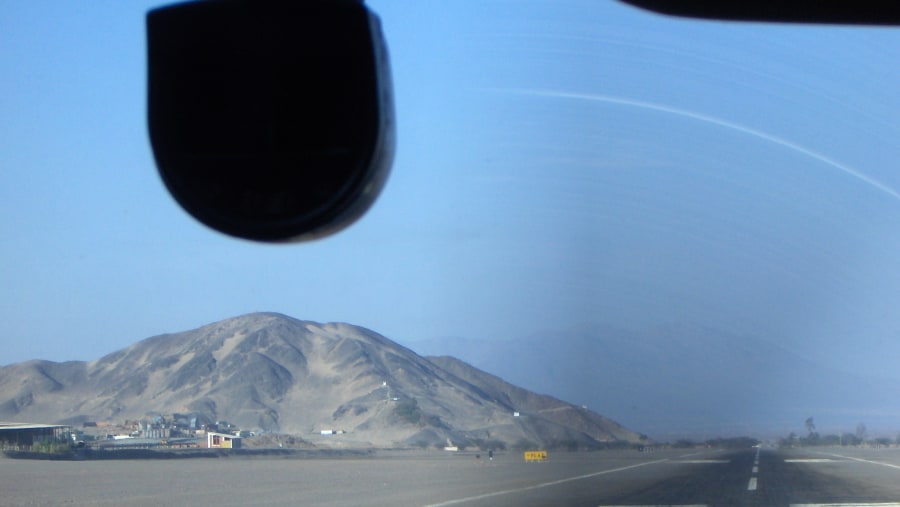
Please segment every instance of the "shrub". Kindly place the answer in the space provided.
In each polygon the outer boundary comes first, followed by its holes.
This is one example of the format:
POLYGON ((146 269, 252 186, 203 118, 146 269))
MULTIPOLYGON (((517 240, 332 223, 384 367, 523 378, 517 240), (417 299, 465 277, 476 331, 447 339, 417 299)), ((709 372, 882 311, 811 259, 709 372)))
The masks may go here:
POLYGON ((398 402, 394 409, 394 414, 403 421, 412 424, 419 424, 422 418, 422 413, 415 398, 410 398, 398 402))

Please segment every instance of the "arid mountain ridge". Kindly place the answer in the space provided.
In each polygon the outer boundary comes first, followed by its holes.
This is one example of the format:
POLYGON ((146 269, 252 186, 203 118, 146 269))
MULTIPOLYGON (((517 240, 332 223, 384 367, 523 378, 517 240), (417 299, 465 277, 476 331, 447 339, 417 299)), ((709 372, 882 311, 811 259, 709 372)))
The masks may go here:
POLYGON ((53 362, 37 360, 0 367, 0 420, 77 424, 87 421, 117 421, 141 418, 151 414, 190 414, 206 421, 225 420, 242 428, 307 435, 333 429, 347 432, 333 442, 339 445, 386 446, 437 445, 449 438, 456 442, 499 441, 509 445, 533 444, 545 446, 592 447, 621 442, 638 442, 641 436, 590 410, 519 388, 452 357, 424 357, 372 331, 347 324, 306 322, 275 313, 254 313, 210 324, 194 330, 149 338, 94 361, 53 362))
MULTIPOLYGON (((656 439, 673 441, 685 437, 698 440, 723 436, 749 435, 766 438, 805 433, 804 420, 813 416, 823 434, 850 430, 864 422, 873 435, 895 437, 900 423, 900 409, 891 401, 900 398, 900 386, 896 381, 850 373, 816 361, 812 355, 799 354, 763 338, 736 334, 695 323, 677 323, 624 329, 606 325, 576 325, 509 340, 496 339, 482 342, 461 337, 418 342, 415 347, 424 354, 440 354, 450 350, 476 367, 491 372, 527 389, 539 387, 561 397, 591 407, 602 407, 603 412, 627 426, 641 429, 656 439)), ((821 346, 810 338, 809 349, 821 346)))

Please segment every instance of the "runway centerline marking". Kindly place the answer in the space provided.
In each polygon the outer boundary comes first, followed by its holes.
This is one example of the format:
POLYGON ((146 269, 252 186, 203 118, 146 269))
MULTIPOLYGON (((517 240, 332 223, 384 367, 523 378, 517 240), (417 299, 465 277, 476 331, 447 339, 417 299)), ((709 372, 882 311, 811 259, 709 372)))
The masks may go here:
POLYGON ((758 469, 760 449, 758 447, 755 454, 753 469, 751 473, 752 475, 749 480, 747 490, 749 491, 753 491, 757 490, 758 484, 758 479, 756 475, 758 474, 758 469))
POLYGON ((499 491, 441 502, 427 505, 424 507, 441 507, 494 497, 507 494, 533 490, 553 486, 570 482, 613 473, 641 467, 668 461, 670 460, 667 458, 613 469, 605 470, 588 474, 572 477, 557 480, 519 488, 499 491))

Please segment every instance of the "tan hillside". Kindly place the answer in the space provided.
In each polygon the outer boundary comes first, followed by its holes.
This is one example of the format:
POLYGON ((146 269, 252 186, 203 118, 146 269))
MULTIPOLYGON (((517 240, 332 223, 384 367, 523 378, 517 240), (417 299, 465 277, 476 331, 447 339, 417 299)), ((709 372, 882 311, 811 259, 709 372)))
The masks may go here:
POLYGON ((597 414, 556 399, 526 391, 451 357, 425 358, 370 330, 346 324, 319 324, 272 313, 257 313, 221 321, 190 331, 153 337, 91 362, 32 361, 0 367, 0 420, 54 422, 79 424, 83 421, 117 421, 140 418, 150 414, 191 414, 202 421, 225 420, 244 429, 317 436, 323 430, 344 430, 328 444, 354 446, 430 446, 442 444, 448 437, 459 443, 498 441, 508 445, 526 445, 594 447, 613 442, 638 442, 638 435, 597 414))

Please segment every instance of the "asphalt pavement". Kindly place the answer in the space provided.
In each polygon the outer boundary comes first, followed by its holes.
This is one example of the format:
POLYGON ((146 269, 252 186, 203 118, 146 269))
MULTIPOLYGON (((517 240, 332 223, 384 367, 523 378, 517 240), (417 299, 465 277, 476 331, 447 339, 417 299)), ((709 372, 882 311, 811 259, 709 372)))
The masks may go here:
POLYGON ((900 450, 853 450, 849 452, 820 450, 783 450, 753 448, 733 451, 699 451, 651 455, 637 461, 625 457, 589 465, 581 462, 578 474, 530 484, 514 489, 501 490, 432 503, 430 507, 504 505, 527 506, 559 505, 600 507, 611 506, 764 506, 819 507, 857 506, 900 507, 900 450))
POLYGON ((213 459, 153 460, 137 459, 63 462, 0 459, 0 506, 127 506, 190 505, 198 507, 291 506, 474 506, 657 506, 900 507, 900 448, 862 449, 836 447, 811 449, 669 450, 646 453, 631 450, 578 453, 550 452, 545 462, 525 462, 522 452, 496 452, 492 461, 485 453, 450 453, 438 451, 394 452, 327 457, 235 456, 213 459))

